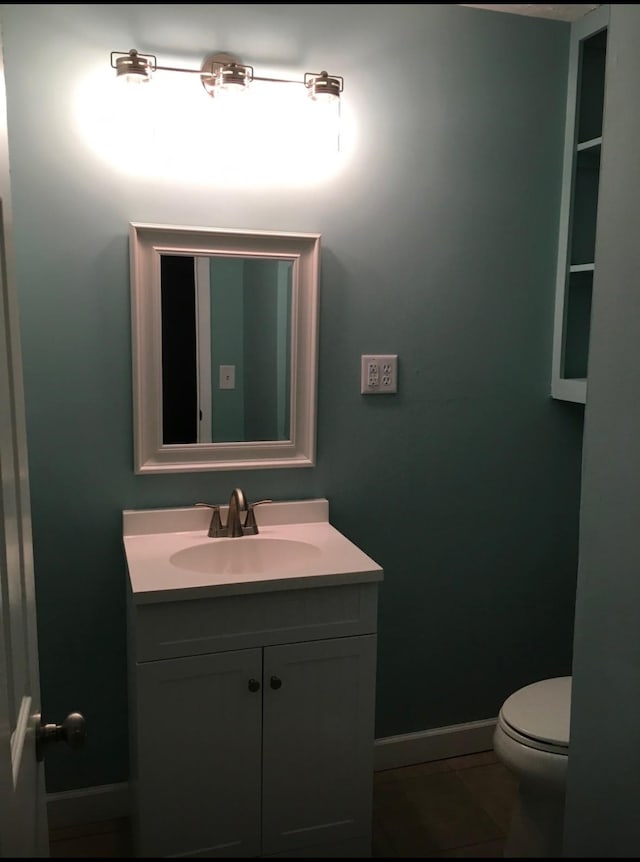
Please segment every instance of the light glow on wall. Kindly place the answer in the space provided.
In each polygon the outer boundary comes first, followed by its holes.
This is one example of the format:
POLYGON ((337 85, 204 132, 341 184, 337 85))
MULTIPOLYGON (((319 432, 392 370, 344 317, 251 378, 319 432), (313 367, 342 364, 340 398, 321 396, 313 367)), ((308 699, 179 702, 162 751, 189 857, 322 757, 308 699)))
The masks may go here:
POLYGON ((106 63, 106 68, 97 68, 79 83, 75 96, 75 120, 79 134, 91 151, 118 171, 141 178, 220 187, 308 186, 326 181, 337 175, 351 158, 355 140, 353 116, 345 99, 338 105, 323 105, 308 99, 301 85, 253 82, 247 92, 212 98, 208 96, 196 75, 157 72, 150 83, 129 85, 115 79, 112 69, 106 63))

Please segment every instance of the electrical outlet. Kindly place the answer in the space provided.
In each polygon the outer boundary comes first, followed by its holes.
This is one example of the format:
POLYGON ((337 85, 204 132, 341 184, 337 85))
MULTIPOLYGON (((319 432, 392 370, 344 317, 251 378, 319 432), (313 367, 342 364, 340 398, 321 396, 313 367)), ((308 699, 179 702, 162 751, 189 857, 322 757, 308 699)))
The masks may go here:
POLYGON ((361 394, 392 394, 397 392, 397 355, 361 355, 361 394))

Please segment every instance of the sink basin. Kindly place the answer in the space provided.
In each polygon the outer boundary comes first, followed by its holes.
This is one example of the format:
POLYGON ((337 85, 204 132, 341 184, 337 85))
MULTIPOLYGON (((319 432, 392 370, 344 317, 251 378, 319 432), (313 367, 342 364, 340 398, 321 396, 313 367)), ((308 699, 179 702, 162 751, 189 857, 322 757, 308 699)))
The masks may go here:
POLYGON ((252 536, 247 537, 212 539, 207 543, 180 549, 169 558, 171 564, 181 569, 204 574, 257 574, 275 571, 284 574, 290 573, 307 565, 322 554, 321 548, 309 543, 288 539, 252 536))
MULTIPOLYGON (((276 502, 260 508, 258 515, 259 534, 233 538, 211 538, 207 536, 211 514, 203 507, 131 511, 123 512, 123 539, 132 598, 135 606, 159 602, 187 600, 349 584, 383 580, 382 568, 328 522, 328 500, 320 499, 276 502)), ((222 509, 223 524, 228 513, 222 509)))

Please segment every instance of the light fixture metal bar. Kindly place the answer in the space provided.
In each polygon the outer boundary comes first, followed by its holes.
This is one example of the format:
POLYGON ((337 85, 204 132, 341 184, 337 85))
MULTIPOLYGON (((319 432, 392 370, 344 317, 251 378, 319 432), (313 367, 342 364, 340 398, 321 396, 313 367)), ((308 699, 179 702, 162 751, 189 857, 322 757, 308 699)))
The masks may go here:
POLYGON ((177 67, 156 65, 155 69, 159 71, 165 71, 185 73, 190 74, 205 75, 210 74, 200 69, 189 69, 177 67))
MULTIPOLYGON (((302 85, 309 89, 316 89, 318 80, 323 86, 324 91, 336 95, 342 92, 344 84, 343 77, 330 75, 325 71, 318 73, 305 73, 303 80, 290 79, 253 75, 253 67, 242 64, 231 55, 221 54, 213 55, 205 61, 205 67, 198 69, 170 66, 158 65, 156 55, 146 54, 140 54, 134 49, 128 52, 111 52, 111 64, 112 68, 120 69, 119 63, 114 58, 128 59, 138 64, 147 66, 150 71, 165 71, 196 75, 202 78, 211 78, 213 73, 212 69, 206 66, 220 57, 222 62, 218 65, 227 65, 227 61, 231 64, 247 70, 252 70, 248 80, 275 83, 285 83, 302 85)), ((122 66, 123 72, 127 66, 123 61, 122 66)))
POLYGON ((268 77, 257 76, 253 75, 253 80, 258 81, 280 83, 305 84, 302 80, 285 79, 268 77))

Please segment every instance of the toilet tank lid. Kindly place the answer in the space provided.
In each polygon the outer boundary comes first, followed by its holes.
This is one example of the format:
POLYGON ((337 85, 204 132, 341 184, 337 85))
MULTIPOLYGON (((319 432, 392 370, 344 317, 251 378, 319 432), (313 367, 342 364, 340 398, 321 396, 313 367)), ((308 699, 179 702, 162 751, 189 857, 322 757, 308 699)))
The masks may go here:
POLYGON ((529 685, 517 691, 506 700, 500 712, 500 717, 519 732, 534 739, 561 746, 569 746, 571 690, 571 676, 543 680, 529 685))

